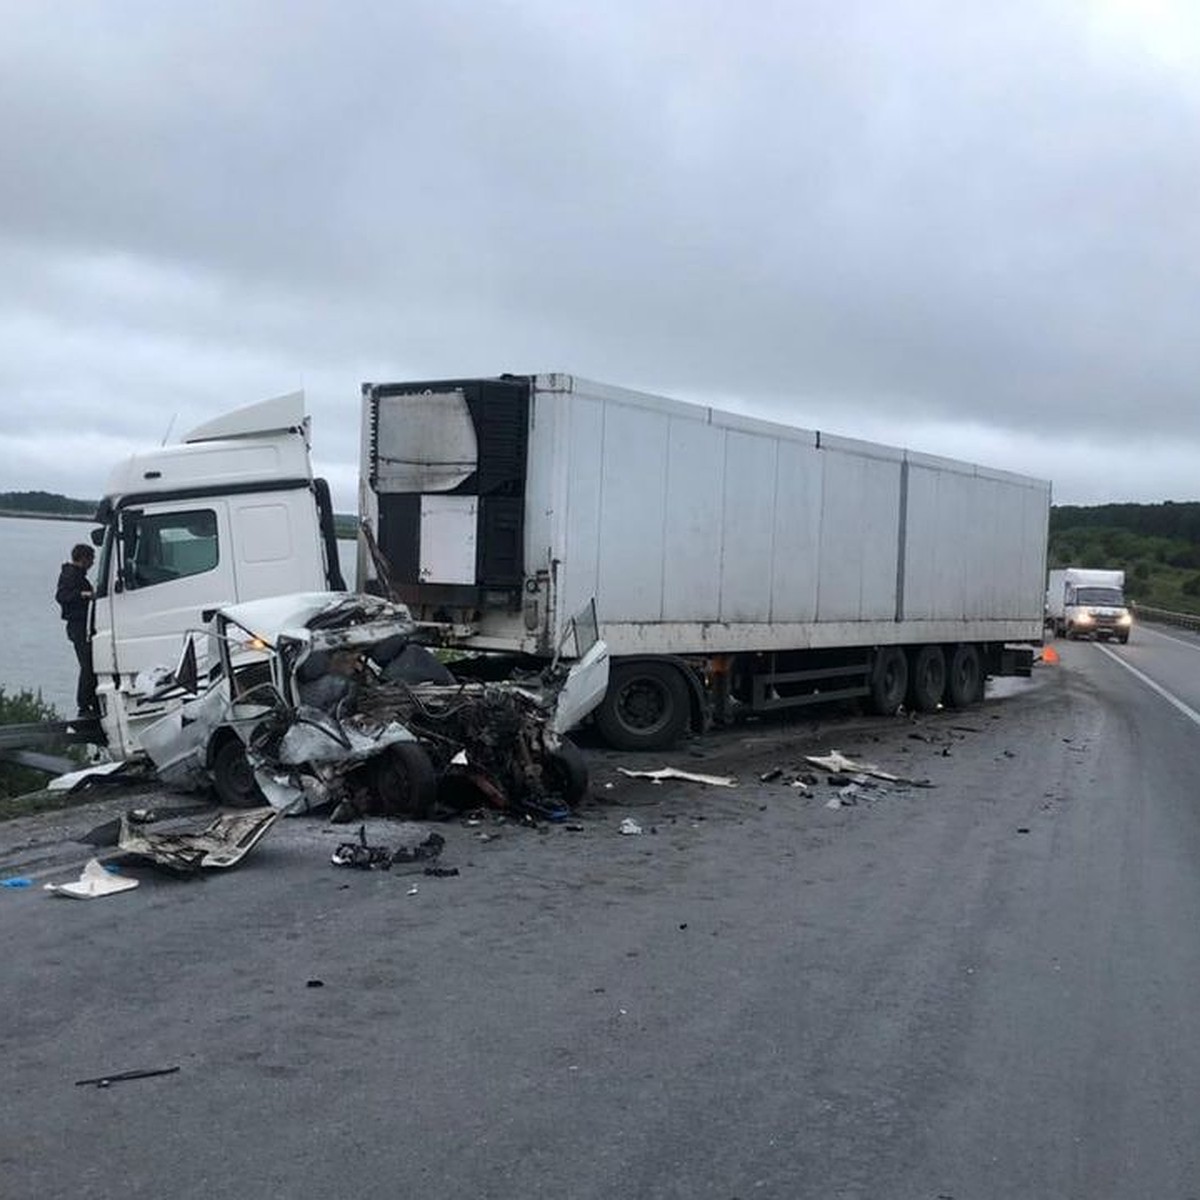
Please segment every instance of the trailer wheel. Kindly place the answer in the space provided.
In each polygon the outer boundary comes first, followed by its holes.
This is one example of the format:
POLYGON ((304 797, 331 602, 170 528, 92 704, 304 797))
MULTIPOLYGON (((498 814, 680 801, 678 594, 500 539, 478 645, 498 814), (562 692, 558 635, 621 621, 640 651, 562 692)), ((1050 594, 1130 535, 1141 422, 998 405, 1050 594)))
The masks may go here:
POLYGON ((606 742, 615 749, 630 750, 668 749, 679 739, 687 724, 690 706, 686 681, 675 667, 663 662, 647 661, 615 665, 612 671, 608 689, 596 712, 595 723, 606 742))
POLYGON ((406 815, 418 819, 426 818, 434 803, 438 787, 437 773, 425 749, 417 743, 395 743, 377 760, 372 781, 383 815, 406 815))
POLYGON ((983 675, 981 659, 977 647, 969 644, 958 644, 951 655, 947 685, 947 702, 951 707, 960 708, 977 702, 983 698, 983 675))
POLYGON ((928 712, 936 710, 944 696, 946 684, 946 665, 944 653, 939 645, 926 645, 918 648, 913 658, 908 687, 908 705, 916 711, 928 712))
POLYGON ((904 702, 908 685, 908 661, 901 647, 882 647, 878 652, 870 682, 870 698, 872 710, 881 715, 893 715, 904 702))
POLYGON ((258 786, 246 756, 244 744, 235 736, 231 735, 223 738, 213 753, 211 768, 214 787, 221 803, 229 807, 242 808, 252 808, 264 805, 266 800, 258 786))
POLYGON ((564 737, 556 751, 546 755, 543 765, 543 777, 549 791, 561 797, 568 807, 574 806, 587 796, 589 779, 587 766, 580 749, 564 737))

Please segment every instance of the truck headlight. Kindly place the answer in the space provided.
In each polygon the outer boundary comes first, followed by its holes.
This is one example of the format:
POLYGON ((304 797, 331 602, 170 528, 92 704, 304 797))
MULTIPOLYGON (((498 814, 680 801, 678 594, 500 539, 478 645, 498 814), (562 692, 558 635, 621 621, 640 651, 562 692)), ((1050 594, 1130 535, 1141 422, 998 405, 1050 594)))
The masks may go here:
POLYGON ((1094 619, 1093 615, 1089 612, 1084 611, 1078 614, 1076 620, 1076 624, 1081 625, 1089 625, 1093 623, 1094 619))
POLYGON ((1122 626, 1131 626, 1132 622, 1132 614, 1125 612, 1118 617, 1118 624, 1122 626))

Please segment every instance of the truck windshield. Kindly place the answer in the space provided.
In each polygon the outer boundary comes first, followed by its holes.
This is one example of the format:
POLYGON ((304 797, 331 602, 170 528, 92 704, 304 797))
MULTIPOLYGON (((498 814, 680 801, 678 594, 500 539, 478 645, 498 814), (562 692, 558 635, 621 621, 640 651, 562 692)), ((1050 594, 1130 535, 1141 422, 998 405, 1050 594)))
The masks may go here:
POLYGON ((1122 591, 1116 587, 1078 587, 1075 592, 1075 603, 1086 605, 1095 605, 1115 607, 1124 607, 1124 600, 1122 591))

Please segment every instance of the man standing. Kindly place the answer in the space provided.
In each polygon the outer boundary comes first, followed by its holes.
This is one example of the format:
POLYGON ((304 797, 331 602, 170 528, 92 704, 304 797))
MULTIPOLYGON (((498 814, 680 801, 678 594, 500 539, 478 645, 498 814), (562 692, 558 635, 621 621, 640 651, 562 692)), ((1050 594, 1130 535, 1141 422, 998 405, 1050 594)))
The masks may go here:
POLYGON ((93 666, 88 617, 88 606, 93 597, 93 589, 86 575, 94 561, 94 549, 87 544, 77 544, 72 548, 70 561, 62 565, 55 595, 79 664, 79 674, 76 697, 79 717, 97 716, 96 681, 93 666))

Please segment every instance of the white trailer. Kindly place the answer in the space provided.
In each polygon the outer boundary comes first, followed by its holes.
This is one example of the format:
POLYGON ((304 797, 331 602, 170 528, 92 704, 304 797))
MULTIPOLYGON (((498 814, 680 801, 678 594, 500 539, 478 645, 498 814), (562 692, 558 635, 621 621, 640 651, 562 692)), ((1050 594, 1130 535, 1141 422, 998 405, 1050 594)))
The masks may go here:
POLYGON ((380 555, 360 554, 359 586, 392 591, 421 619, 443 624, 447 641, 464 648, 499 649, 536 659, 552 656, 572 612, 593 596, 612 659, 611 686, 595 720, 610 743, 627 748, 657 748, 739 704, 766 709, 862 695, 879 711, 969 703, 981 696, 985 674, 1028 673, 1032 643, 1041 642, 1050 485, 1040 480, 607 386, 563 374, 364 384, 360 514, 378 542, 380 555))
POLYGON ((1046 623, 1052 626, 1055 634, 1072 638, 1091 636, 1102 639, 1112 638, 1127 644, 1133 621, 1124 596, 1125 575, 1123 570, 1070 567, 1049 571, 1046 598, 1046 623))

